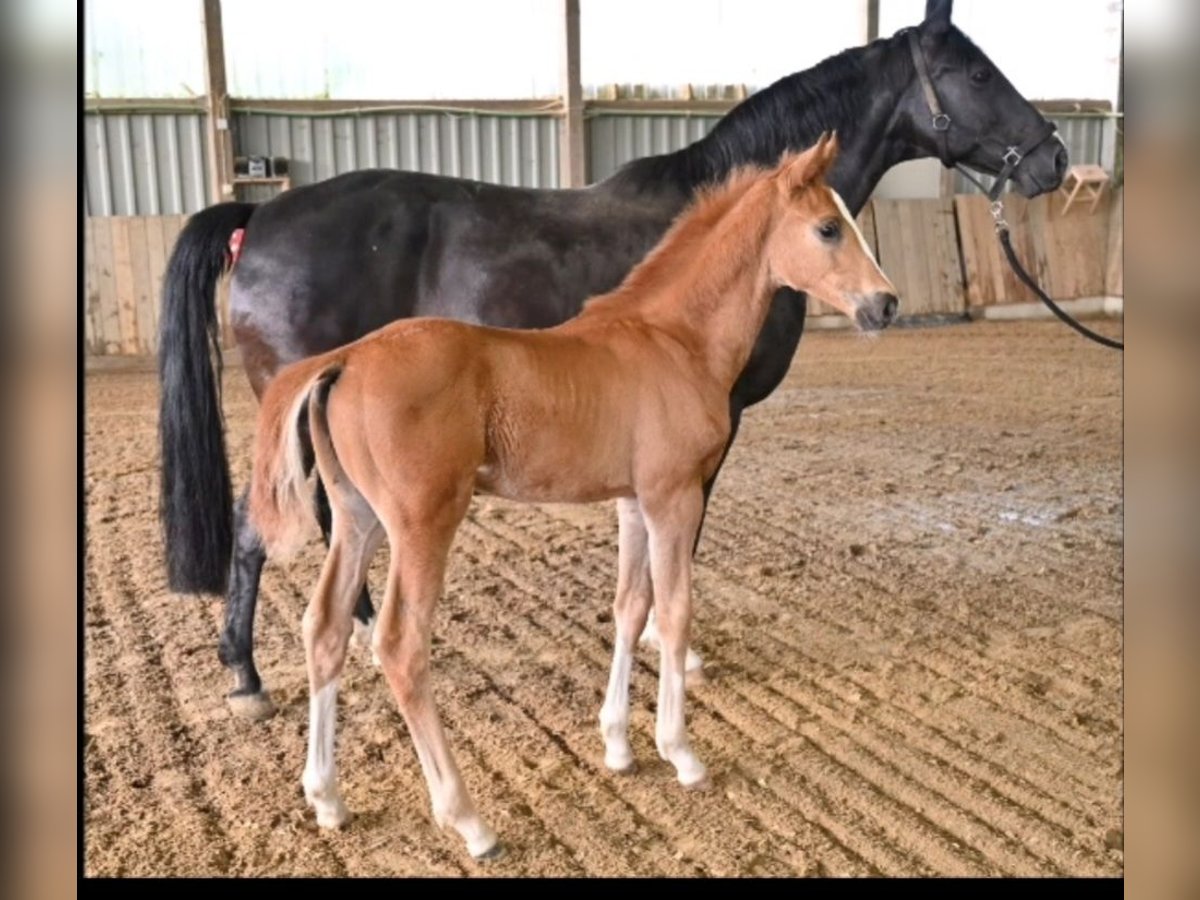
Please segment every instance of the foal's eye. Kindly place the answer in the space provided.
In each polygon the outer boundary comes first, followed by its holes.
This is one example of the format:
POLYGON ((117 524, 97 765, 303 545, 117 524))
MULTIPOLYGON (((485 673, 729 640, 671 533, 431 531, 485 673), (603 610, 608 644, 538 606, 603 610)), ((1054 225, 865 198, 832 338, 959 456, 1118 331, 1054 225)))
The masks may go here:
POLYGON ((822 223, 818 228, 818 232, 821 238, 827 241, 832 241, 840 237, 841 231, 841 226, 839 221, 835 219, 831 219, 822 223))
POLYGON ((973 84, 982 85, 990 81, 992 77, 992 71, 989 69, 981 69, 972 73, 970 77, 973 84))

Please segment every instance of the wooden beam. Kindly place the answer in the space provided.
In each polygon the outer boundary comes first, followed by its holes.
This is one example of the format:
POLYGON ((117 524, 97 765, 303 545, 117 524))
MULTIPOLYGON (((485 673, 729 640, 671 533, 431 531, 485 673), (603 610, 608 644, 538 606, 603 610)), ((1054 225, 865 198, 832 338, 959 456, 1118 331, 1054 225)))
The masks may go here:
POLYGON ((580 76, 580 25, 579 0, 561 0, 562 4, 562 51, 560 80, 563 103, 563 117, 560 133, 560 188, 584 187, 586 183, 586 169, 584 131, 584 109, 580 76))
POLYGON ((1118 60, 1118 87, 1116 112, 1122 116, 1114 122, 1114 137, 1115 141, 1114 154, 1114 183, 1118 186, 1123 185, 1124 171, 1123 153, 1124 149, 1124 121, 1123 117, 1124 109, 1124 16, 1122 3, 1121 20, 1121 45, 1118 60))
POLYGON ((208 138, 211 196, 213 203, 233 199, 232 170, 232 145, 229 127, 229 101, 226 76, 221 9, 221 0, 203 0, 203 14, 205 37, 206 107, 208 118, 208 138))
POLYGON ((879 37, 879 0, 867 0, 867 43, 871 43, 879 37))

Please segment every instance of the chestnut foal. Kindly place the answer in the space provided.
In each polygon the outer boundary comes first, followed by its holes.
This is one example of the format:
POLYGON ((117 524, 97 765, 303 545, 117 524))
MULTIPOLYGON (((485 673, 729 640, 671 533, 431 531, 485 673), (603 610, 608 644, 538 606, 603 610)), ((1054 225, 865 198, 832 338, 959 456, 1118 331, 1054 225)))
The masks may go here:
POLYGON ((635 763, 627 736, 630 661, 653 601, 662 643, 656 746, 687 788, 706 784, 706 769, 690 748, 684 717, 685 660, 691 616, 692 547, 703 509, 702 483, 716 469, 729 434, 729 390, 745 365, 775 290, 785 286, 829 302, 869 331, 887 326, 897 309, 894 287, 879 269, 840 199, 823 181, 836 153, 836 138, 823 136, 817 145, 770 170, 744 169, 699 197, 617 290, 590 301, 576 319, 543 331, 505 330, 435 319, 401 320, 340 349, 283 368, 263 396, 254 448, 251 515, 273 553, 296 548, 313 519, 307 476, 314 458, 333 510, 329 555, 302 622, 311 692, 309 748, 302 784, 321 826, 338 827, 349 818, 336 781, 334 746, 337 683, 352 630, 352 611, 372 557, 386 534, 391 550, 386 593, 373 637, 374 649, 407 723, 430 790, 434 820, 455 829, 476 858, 493 857, 501 848, 467 792, 442 730, 429 680, 431 623, 453 537, 476 491, 527 502, 591 502, 619 497, 619 547, 615 653, 600 720, 608 768, 624 772, 635 763))

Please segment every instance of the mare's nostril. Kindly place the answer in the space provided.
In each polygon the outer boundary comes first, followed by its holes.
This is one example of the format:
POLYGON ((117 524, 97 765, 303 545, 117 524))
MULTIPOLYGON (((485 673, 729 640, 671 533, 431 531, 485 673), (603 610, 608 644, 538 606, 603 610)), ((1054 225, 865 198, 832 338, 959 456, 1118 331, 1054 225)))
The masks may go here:
POLYGON ((883 312, 883 319, 885 324, 892 322, 895 318, 898 308, 898 299, 894 296, 889 296, 884 305, 883 312))
POLYGON ((1065 175, 1068 167, 1068 154, 1065 146, 1060 146, 1057 151, 1055 157, 1055 172, 1061 177, 1065 175))

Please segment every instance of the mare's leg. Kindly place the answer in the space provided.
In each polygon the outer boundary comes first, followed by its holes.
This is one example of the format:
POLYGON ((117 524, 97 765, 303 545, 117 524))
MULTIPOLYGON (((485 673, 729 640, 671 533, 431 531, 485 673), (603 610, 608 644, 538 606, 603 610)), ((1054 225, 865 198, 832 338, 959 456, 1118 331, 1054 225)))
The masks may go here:
POLYGON ((599 718, 605 745, 605 765, 616 772, 629 772, 635 767, 634 759, 628 739, 629 699, 628 694, 635 639, 641 633, 652 603, 653 594, 650 573, 647 532, 638 503, 633 499, 620 499, 617 504, 619 519, 619 569, 614 611, 616 630, 612 667, 605 700, 599 718))
MULTIPOLYGON (((354 610, 354 636, 361 646, 370 647, 371 635, 374 619, 374 611, 365 581, 357 598, 354 610)), ((316 480, 315 497, 315 504, 317 519, 324 539, 328 547, 330 541, 331 515, 328 497, 322 480, 319 476, 316 480)))
MULTIPOLYGON (((713 473, 703 484, 703 507, 700 521, 692 551, 693 557, 697 551, 709 501, 718 475, 723 465, 738 431, 742 410, 740 406, 731 403, 731 427, 730 434, 719 462, 713 473)), ((661 647, 659 635, 653 610, 652 610, 638 642, 657 648, 661 647)), ((699 673, 703 667, 703 661, 695 651, 688 647, 685 668, 688 673, 699 673)))
POLYGON ((494 831, 479 815, 463 781, 443 731, 429 679, 431 627, 435 605, 442 591, 447 554, 470 497, 470 483, 466 483, 455 501, 440 508, 427 504, 409 514, 386 517, 391 555, 387 589, 374 634, 374 648, 406 722, 429 789, 434 821, 441 827, 450 826, 463 838, 471 855, 478 859, 492 859, 502 852, 494 831))
POLYGON ((303 630, 310 689, 310 722, 307 757, 302 779, 306 801, 315 809, 318 825, 329 828, 339 827, 350 819, 337 784, 334 746, 335 742, 337 686, 352 629, 352 609, 363 584, 372 557, 382 541, 383 529, 365 504, 360 501, 351 509, 344 508, 333 516, 329 551, 315 592, 303 618, 303 630))
POLYGON ((656 728, 656 743, 660 756, 675 766, 679 781, 686 787, 700 787, 708 783, 705 767, 696 757, 687 738, 684 708, 685 696, 685 663, 692 611, 691 582, 692 558, 691 553, 703 513, 703 490, 699 483, 650 497, 640 497, 648 534, 649 555, 655 606, 660 634, 660 679, 656 728))
POLYGON ((266 556, 258 534, 247 515, 248 487, 239 497, 234 507, 234 541, 225 614, 225 622, 218 646, 218 656, 222 664, 232 671, 235 679, 235 689, 226 697, 231 711, 238 716, 254 720, 269 718, 276 711, 268 694, 263 688, 253 660, 253 626, 261 572, 266 556))

